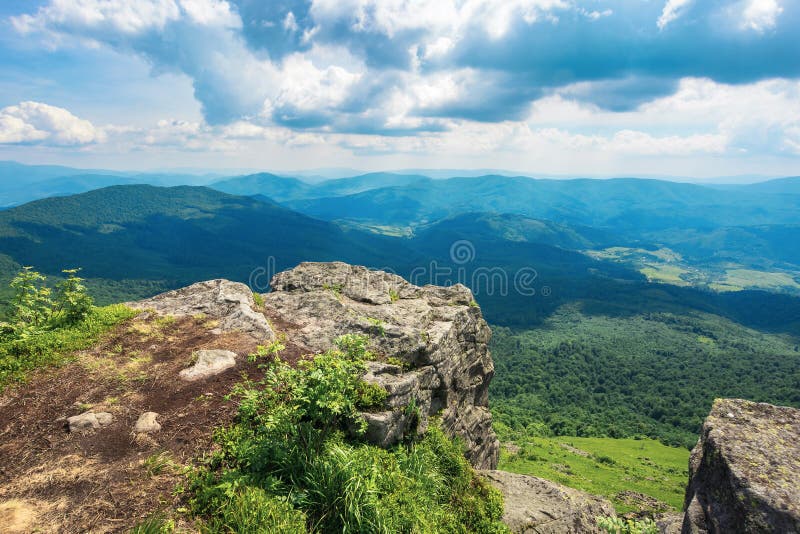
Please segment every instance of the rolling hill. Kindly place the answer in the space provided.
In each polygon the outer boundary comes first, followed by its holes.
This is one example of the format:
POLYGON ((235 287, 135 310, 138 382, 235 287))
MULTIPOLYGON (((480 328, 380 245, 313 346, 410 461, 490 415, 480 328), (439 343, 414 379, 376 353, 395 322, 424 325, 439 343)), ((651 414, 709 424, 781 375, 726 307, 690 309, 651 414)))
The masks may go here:
MULTIPOLYGON (((48 198, 0 212, 0 252, 19 264, 34 265, 47 274, 58 274, 64 267, 83 266, 87 278, 114 280, 156 280, 172 286, 209 278, 224 277, 247 281, 253 269, 266 268, 269 257, 274 259, 274 269, 285 269, 311 257, 329 260, 341 259, 376 266, 385 259, 382 237, 345 232, 333 224, 312 219, 276 205, 245 197, 237 197, 206 188, 186 186, 167 188, 142 185, 110 187, 68 197, 48 198)), ((396 250, 401 251, 400 244, 392 244, 396 250)))
POLYGON ((637 235, 643 232, 679 228, 708 229, 722 226, 794 223, 800 204, 800 197, 769 193, 755 194, 740 189, 722 190, 691 184, 628 178, 604 180, 539 180, 523 177, 486 176, 474 178, 457 178, 416 182, 409 186, 380 188, 351 195, 290 201, 286 205, 311 216, 327 220, 346 219, 416 226, 451 216, 471 212, 510 213, 562 223, 605 228, 637 235))

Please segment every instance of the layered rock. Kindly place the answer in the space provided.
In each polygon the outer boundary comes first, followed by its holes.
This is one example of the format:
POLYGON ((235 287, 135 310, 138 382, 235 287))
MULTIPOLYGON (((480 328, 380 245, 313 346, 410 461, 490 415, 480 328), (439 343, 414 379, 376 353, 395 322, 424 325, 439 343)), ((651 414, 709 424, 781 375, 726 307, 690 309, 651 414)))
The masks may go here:
POLYGON ((200 314, 219 320, 219 328, 221 332, 238 331, 243 332, 259 340, 269 340, 274 338, 274 333, 264 315, 256 311, 253 293, 245 284, 219 279, 192 284, 189 286, 157 295, 151 298, 128 304, 135 309, 152 310, 158 313, 175 316, 192 316, 200 314))
POLYGON ((273 291, 264 296, 266 311, 290 323, 286 333, 292 340, 319 352, 329 349, 337 337, 350 333, 369 334, 378 361, 370 363, 365 380, 381 385, 388 391, 387 411, 366 414, 369 427, 366 435, 375 443, 386 446, 396 442, 412 430, 424 431, 429 416, 441 414, 444 430, 464 439, 470 461, 477 467, 491 469, 497 465, 499 444, 491 428, 491 415, 488 409, 488 387, 494 371, 488 347, 491 332, 474 301, 471 291, 462 285, 449 287, 415 286, 395 275, 337 262, 333 263, 304 263, 294 269, 275 275, 271 284, 273 291))
POLYGON ((597 525, 597 516, 615 516, 613 505, 605 499, 595 496, 536 477, 500 471, 481 471, 482 475, 504 495, 504 512, 503 521, 514 534, 561 534, 602 532, 597 525))
POLYGON ((684 533, 779 532, 784 533, 800 532, 800 436, 800 410, 741 400, 719 399, 714 404, 710 414, 704 423, 700 438, 690 457, 690 479, 685 502, 685 515, 682 529, 684 533))

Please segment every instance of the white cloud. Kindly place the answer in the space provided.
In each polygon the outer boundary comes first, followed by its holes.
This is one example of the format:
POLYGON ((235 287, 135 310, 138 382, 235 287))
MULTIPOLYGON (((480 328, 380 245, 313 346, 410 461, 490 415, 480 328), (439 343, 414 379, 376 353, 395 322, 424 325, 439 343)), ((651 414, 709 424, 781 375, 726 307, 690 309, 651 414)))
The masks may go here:
POLYGON ((0 143, 39 143, 57 145, 82 145, 102 141, 105 137, 104 133, 87 120, 80 119, 65 109, 37 102, 27 101, 15 106, 10 106, 0 109, 0 143))
POLYGON ((322 111, 337 106, 346 98, 352 85, 361 78, 361 74, 357 72, 351 72, 341 67, 332 65, 324 68, 319 68, 302 54, 293 54, 284 61, 280 73, 280 84, 272 103, 273 106, 283 106, 288 105, 299 109, 311 111, 315 110, 322 111))
POLYGON ((743 14, 742 27, 759 32, 763 32, 775 27, 778 16, 782 13, 783 9, 777 0, 747 0, 743 14))
POLYGON ((38 29, 53 28, 86 29, 104 26, 114 31, 126 34, 137 34, 148 30, 163 28, 169 21, 179 19, 180 11, 178 4, 173 0, 52 0, 49 5, 41 7, 35 15, 22 15, 18 17, 12 17, 12 22, 18 30, 24 33, 38 29))
POLYGON ((657 22, 658 28, 662 30, 669 24, 680 17, 685 9, 691 4, 693 0, 667 0, 667 1, 657 22))

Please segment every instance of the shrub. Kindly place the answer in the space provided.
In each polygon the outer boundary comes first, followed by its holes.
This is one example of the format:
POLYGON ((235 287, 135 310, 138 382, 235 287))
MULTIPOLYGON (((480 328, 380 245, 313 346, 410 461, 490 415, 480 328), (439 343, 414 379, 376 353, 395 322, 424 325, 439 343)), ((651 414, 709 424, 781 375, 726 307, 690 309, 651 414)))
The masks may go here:
POLYGON ((658 534, 658 528, 655 522, 650 519, 637 520, 631 519, 624 519, 617 517, 599 517, 595 519, 600 529, 611 534, 658 534))
POLYGON ((233 394, 241 400, 236 424, 215 431, 218 451, 190 475, 190 509, 215 532, 302 532, 301 526, 313 532, 507 532, 500 520, 503 511, 501 494, 479 479, 464 456, 462 444, 447 438, 434 420, 425 436, 387 450, 361 442, 358 437, 366 427, 360 412, 367 405, 385 402, 385 393, 363 383, 364 361, 371 357, 364 336, 342 336, 332 350, 302 362, 294 369, 279 359, 265 365, 265 376, 260 382, 244 382, 233 394))
POLYGON ((64 324, 73 324, 83 319, 88 314, 92 307, 93 301, 86 291, 86 287, 83 283, 83 279, 77 276, 80 269, 67 269, 62 271, 68 277, 56 285, 54 305, 52 309, 52 317, 57 323, 64 324))
POLYGON ((54 293, 46 284, 46 277, 28 266, 22 268, 12 280, 10 286, 14 292, 7 321, 0 324, 6 338, 16 338, 25 337, 39 331, 77 323, 84 319, 91 312, 93 301, 87 293, 82 278, 77 276, 78 269, 67 269, 62 271, 67 278, 57 284, 54 293))

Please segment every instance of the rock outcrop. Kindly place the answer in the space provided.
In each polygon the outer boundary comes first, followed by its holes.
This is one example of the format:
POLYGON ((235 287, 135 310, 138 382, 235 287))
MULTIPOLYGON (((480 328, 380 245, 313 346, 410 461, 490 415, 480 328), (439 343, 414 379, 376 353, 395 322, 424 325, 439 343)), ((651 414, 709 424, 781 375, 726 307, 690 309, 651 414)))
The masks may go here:
POLYGON ((286 335, 317 353, 329 349, 337 337, 350 333, 368 334, 379 361, 370 363, 365 379, 384 387, 388 392, 387 411, 366 414, 369 426, 367 436, 375 443, 386 446, 391 445, 416 426, 423 432, 429 416, 441 414, 443 429, 464 439, 470 461, 478 468, 491 469, 497 466, 499 443, 491 427, 491 415, 488 409, 488 386, 495 370, 487 346, 491 333, 469 289, 461 285, 449 287, 415 286, 395 275, 337 262, 333 263, 304 263, 293 269, 276 275, 271 282, 273 292, 263 295, 267 312, 289 323, 286 335))
POLYGON ((218 279, 193 284, 183 288, 163 293, 148 299, 129 304, 133 309, 152 310, 160 314, 176 316, 194 316, 200 314, 219 320, 219 328, 221 332, 238 331, 246 333, 259 340, 269 340, 274 338, 274 334, 265 316, 254 309, 255 304, 252 291, 244 284, 218 279))
POLYGON ((499 471, 482 471, 481 475, 502 493, 504 498, 504 512, 503 521, 514 534, 561 534, 602 532, 597 526, 596 517, 615 515, 613 504, 604 499, 536 477, 499 471))
POLYGON ((800 533, 800 413, 797 409, 741 400, 717 399, 703 426, 700 438, 690 457, 690 478, 684 506, 685 510, 682 532, 687 534, 706 533, 765 532, 800 533))

